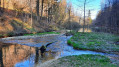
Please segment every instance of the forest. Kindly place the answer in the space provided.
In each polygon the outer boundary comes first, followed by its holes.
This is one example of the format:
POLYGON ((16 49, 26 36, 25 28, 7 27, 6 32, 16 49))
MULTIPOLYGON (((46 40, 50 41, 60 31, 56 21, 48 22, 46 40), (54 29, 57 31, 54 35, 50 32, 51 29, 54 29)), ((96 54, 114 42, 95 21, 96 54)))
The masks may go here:
POLYGON ((119 1, 117 0, 106 0, 106 3, 104 4, 102 4, 102 8, 99 12, 95 21, 94 25, 101 28, 101 30, 106 32, 113 33, 119 33, 119 29, 118 31, 119 27, 119 18, 118 20, 119 14, 119 10, 118 12, 119 6, 119 1))
POLYGON ((81 21, 81 18, 77 16, 73 13, 71 9, 72 9, 72 5, 71 4, 67 4, 66 0, 59 1, 55 0, 8 0, 10 1, 5 0, 1 0, 0 3, 1 1, 0 7, 1 5, 0 10, 0 17, 1 15, 0 20, 0 33, 6 35, 4 34, 12 35, 10 34, 14 35, 13 34, 15 35, 29 33, 46 32, 54 31, 62 29, 79 28, 80 26, 80 22, 78 21, 81 21))

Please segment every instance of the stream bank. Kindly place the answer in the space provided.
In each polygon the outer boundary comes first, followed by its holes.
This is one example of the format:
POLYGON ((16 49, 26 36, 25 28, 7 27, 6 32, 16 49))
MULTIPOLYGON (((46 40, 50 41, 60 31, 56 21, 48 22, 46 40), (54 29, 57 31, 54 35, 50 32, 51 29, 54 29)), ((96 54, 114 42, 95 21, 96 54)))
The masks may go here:
POLYGON ((2 56, 1 56, 3 61, 2 61, 4 66, 7 67, 9 64, 9 66, 20 67, 32 67, 39 66, 47 62, 48 61, 55 59, 61 58, 62 57, 75 55, 90 54, 97 55, 97 54, 106 56, 110 58, 116 58, 112 60, 114 60, 119 57, 117 55, 104 53, 91 51, 85 50, 78 50, 72 49, 74 48, 68 45, 67 44, 67 40, 71 38, 73 36, 57 35, 49 35, 45 36, 45 35, 43 36, 23 36, 8 38, 5 39, 5 37, 2 41, 5 43, 14 43, 9 46, 3 47, 1 48, 2 56), (53 43, 48 46, 47 47, 45 52, 43 53, 42 54, 40 50, 38 49, 41 47, 43 46, 41 45, 46 45, 47 43, 51 42, 55 42, 53 43), (14 61, 9 61, 12 60, 14 61))

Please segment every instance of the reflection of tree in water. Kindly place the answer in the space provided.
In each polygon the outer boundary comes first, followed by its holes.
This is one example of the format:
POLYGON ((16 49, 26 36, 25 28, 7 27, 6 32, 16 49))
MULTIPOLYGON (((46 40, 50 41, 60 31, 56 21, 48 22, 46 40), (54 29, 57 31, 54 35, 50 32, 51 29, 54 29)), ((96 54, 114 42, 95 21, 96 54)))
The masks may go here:
POLYGON ((55 42, 50 42, 52 43, 49 43, 45 46, 40 47, 42 48, 36 47, 36 48, 23 45, 18 44, 16 45, 5 46, 0 48, 0 67, 3 67, 3 65, 6 67, 10 67, 8 66, 12 67, 19 62, 20 62, 29 58, 29 56, 31 60, 28 61, 35 61, 35 64, 38 64, 40 60, 41 64, 42 63, 48 60, 53 59, 55 55, 54 54, 56 53, 52 54, 52 52, 48 51, 46 51, 47 46, 55 42), (34 56, 31 54, 34 54, 35 52, 35 57, 33 60, 32 56, 34 56))
POLYGON ((57 41, 46 44, 46 46, 42 46, 40 49, 41 55, 42 58, 43 56, 44 51, 45 52, 47 47, 53 43, 55 43, 57 41))
POLYGON ((17 49, 16 44, 14 48, 14 53, 17 54, 17 49))
MULTIPOLYGON (((37 47, 35 48, 35 55, 37 55, 35 56, 35 64, 38 64, 40 58, 42 62, 44 57, 46 59, 45 55, 46 56, 45 53, 46 53, 46 48, 51 44, 54 43, 54 42, 49 43, 46 46, 43 46, 40 49, 37 47), (39 54, 39 51, 40 51, 40 54, 39 54), (39 55, 41 55, 39 56, 39 55)), ((49 50, 48 53, 50 53, 51 54, 51 52, 49 50)), ((49 56, 49 58, 54 58, 49 56)))
POLYGON ((4 67, 3 62, 2 52, 2 48, 0 48, 0 67, 4 67))
MULTIPOLYGON (((34 53, 36 54, 35 59, 35 64, 38 64, 39 58, 39 48, 37 46, 35 49, 36 52, 34 53)), ((46 50, 45 46, 42 46, 40 49, 41 58, 43 58, 43 54, 46 50)))
POLYGON ((3 63, 4 66, 4 67, 10 67, 14 67, 15 64, 24 60, 28 59, 30 55, 34 53, 35 51, 36 50, 32 47, 27 46, 23 45, 20 45, 19 44, 15 45, 3 46, 0 48, 0 66, 0 67, 3 67, 2 65, 3 63), (1 49, 2 47, 2 51, 1 49), (2 57, 3 57, 3 58, 2 59, 2 57), (11 62, 11 60, 12 60, 12 61, 11 62))
POLYGON ((46 50, 46 48, 47 47, 43 46, 40 48, 41 56, 43 59, 43 54, 46 50))
POLYGON ((38 64, 39 58, 39 50, 37 46, 35 49, 36 53, 35 60, 35 64, 38 64))

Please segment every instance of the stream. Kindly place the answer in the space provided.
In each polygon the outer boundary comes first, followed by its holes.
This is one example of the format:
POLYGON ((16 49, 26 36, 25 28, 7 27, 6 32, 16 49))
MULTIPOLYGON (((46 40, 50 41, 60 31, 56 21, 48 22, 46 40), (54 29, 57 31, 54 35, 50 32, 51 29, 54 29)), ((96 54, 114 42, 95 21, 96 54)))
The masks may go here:
POLYGON ((87 54, 97 54, 104 55, 112 59, 116 58, 117 60, 117 57, 119 61, 119 57, 118 56, 113 54, 109 54, 98 52, 91 51, 85 50, 78 50, 72 49, 74 48, 68 45, 67 44, 67 40, 71 38, 71 36, 59 35, 48 35, 46 36, 25 36, 13 37, 3 38, 1 41, 5 43, 11 43, 10 45, 6 46, 4 46, 0 47, 0 65, 6 67, 36 67, 41 64, 45 63, 47 61, 54 59, 60 58, 66 56, 76 55, 87 54), (43 53, 40 49, 42 46, 47 44, 50 43, 52 44, 48 45, 45 51, 43 53), (50 42, 54 42, 52 43, 50 42))

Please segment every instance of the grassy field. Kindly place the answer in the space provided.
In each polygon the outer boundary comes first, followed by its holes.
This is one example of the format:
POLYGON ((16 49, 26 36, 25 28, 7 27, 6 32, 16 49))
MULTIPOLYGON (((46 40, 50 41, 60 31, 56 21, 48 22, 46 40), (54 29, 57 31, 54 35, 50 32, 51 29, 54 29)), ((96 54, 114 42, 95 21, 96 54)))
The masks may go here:
POLYGON ((73 37, 67 41, 68 44, 72 46, 73 46, 74 49, 87 50, 97 51, 110 53, 111 52, 119 52, 119 45, 116 45, 115 42, 118 41, 119 41, 119 37, 118 36, 106 33, 92 33, 94 32, 90 33, 79 33, 81 32, 77 33, 79 32, 75 33, 75 35, 73 35, 73 37))
MULTIPOLYGON (((28 36, 39 35, 52 34, 61 34, 58 32, 45 32, 41 33, 37 33, 29 34, 25 34, 22 36, 28 36)), ((13 33, 9 33, 7 34, 0 34, 0 38, 9 37, 10 36, 14 36, 13 33)))
POLYGON ((24 34, 24 36, 28 36, 39 35, 51 34, 61 34, 58 32, 42 32, 44 33, 40 33, 28 34, 24 34))
POLYGON ((111 63, 110 59, 104 56, 98 55, 81 55, 77 56, 70 56, 64 57, 52 62, 52 63, 49 64, 49 67, 51 66, 54 67, 118 67, 116 65, 112 64, 111 63))

